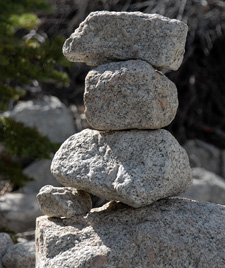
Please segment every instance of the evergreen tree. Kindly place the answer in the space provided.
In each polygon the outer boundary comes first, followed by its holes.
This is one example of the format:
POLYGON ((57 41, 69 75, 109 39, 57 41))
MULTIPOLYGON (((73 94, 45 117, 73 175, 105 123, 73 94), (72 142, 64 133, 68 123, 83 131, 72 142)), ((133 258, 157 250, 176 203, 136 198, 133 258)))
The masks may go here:
MULTIPOLYGON (((25 38, 19 32, 28 32, 39 24, 39 20, 36 11, 42 11, 49 12, 52 8, 43 0, 4 0, 0 2, 0 113, 8 109, 10 103, 14 102, 26 94, 23 86, 30 85, 33 80, 44 83, 55 81, 66 83, 70 82, 65 72, 59 70, 59 66, 68 66, 68 61, 66 61, 62 55, 61 50, 64 38, 57 35, 53 40, 39 40, 35 37, 25 38)), ((31 179, 22 174, 21 158, 39 159, 44 158, 48 158, 51 153, 56 151, 58 145, 51 143, 49 139, 43 136, 34 128, 29 128, 20 123, 18 123, 11 119, 0 116, 0 179, 9 180, 14 183, 15 187, 23 186, 25 182, 31 179)))

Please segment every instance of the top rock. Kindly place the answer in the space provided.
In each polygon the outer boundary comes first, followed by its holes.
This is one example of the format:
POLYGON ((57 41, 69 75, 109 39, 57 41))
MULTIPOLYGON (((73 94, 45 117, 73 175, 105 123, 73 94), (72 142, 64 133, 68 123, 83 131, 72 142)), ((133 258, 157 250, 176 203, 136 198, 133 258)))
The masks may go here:
POLYGON ((139 12, 120 12, 98 11, 89 14, 89 15, 66 41, 63 47, 63 53, 69 61, 76 62, 84 62, 92 66, 96 66, 113 61, 135 59, 139 59, 147 61, 156 68, 162 70, 177 70, 181 64, 183 57, 186 38, 188 28, 186 24, 180 21, 174 19, 170 19, 157 14, 146 14, 139 12))

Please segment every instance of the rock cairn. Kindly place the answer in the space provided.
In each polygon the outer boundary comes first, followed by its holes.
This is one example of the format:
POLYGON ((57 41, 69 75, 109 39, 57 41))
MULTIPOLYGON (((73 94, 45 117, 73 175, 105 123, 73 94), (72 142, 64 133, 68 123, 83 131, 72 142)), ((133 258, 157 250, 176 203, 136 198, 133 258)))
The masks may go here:
MULTIPOLYGON (((194 224, 200 226, 199 210, 210 211, 208 207, 201 208, 195 203, 188 200, 167 198, 178 195, 188 189, 192 181, 188 157, 185 151, 168 131, 161 129, 169 124, 175 116, 178 104, 176 87, 160 70, 176 70, 182 62, 187 31, 187 25, 177 20, 173 20, 154 14, 103 11, 91 13, 65 43, 63 49, 64 54, 70 61, 81 62, 98 67, 88 73, 86 78, 84 100, 87 120, 93 129, 86 129, 66 140, 55 155, 52 162, 51 171, 58 181, 66 187, 58 188, 46 185, 37 196, 42 212, 51 217, 59 217, 50 221, 44 216, 37 220, 36 240, 37 248, 37 268, 50 267, 132 267, 195 267, 197 262, 202 268, 207 263, 220 265, 224 261, 211 254, 208 260, 197 256, 206 242, 195 244, 196 239, 195 234, 202 238, 213 223, 202 227, 201 231, 191 229, 194 224), (91 209, 90 198, 87 193, 91 193, 107 200, 117 201, 98 209, 91 209), (167 199, 152 203, 163 198, 167 199), (195 220, 190 219, 194 216, 195 220)), ((216 240, 209 243, 208 253, 213 244, 219 253, 218 245, 223 239, 217 235, 221 230, 221 225, 210 231, 216 240)), ((225 213, 218 208, 214 214, 224 219, 225 213)))
POLYGON ((168 131, 159 129, 168 125, 173 119, 177 110, 178 103, 176 86, 164 75, 157 69, 177 69, 182 61, 187 30, 187 26, 182 22, 166 18, 159 15, 150 15, 137 12, 132 13, 124 12, 109 12, 104 11, 91 13, 86 19, 64 44, 63 51, 68 59, 74 61, 83 61, 90 65, 103 64, 88 73, 85 83, 84 103, 87 120, 93 129, 86 129, 66 140, 54 157, 51 168, 52 173, 62 185, 75 188, 98 196, 107 200, 117 200, 136 208, 148 205, 159 199, 180 194, 186 190, 191 184, 191 172, 187 155, 175 139, 168 131))

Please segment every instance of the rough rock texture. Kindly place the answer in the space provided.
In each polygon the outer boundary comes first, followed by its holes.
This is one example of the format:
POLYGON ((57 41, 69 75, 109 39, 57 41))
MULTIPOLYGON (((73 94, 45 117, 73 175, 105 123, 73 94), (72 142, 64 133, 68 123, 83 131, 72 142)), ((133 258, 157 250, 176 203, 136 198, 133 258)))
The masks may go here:
POLYGON ((23 172, 25 174, 29 177, 33 178, 34 180, 27 183, 25 187, 20 188, 20 192, 25 193, 35 193, 37 194, 42 187, 46 185, 61 186, 61 185, 54 177, 50 172, 51 160, 45 159, 41 159, 43 160, 36 161, 31 164, 24 169, 23 172))
POLYGON ((48 136, 51 141, 60 143, 62 142, 71 135, 75 133, 75 129, 73 120, 72 116, 69 112, 65 105, 57 98, 52 96, 44 96, 43 99, 32 100, 28 101, 22 101, 17 104, 12 111, 8 111, 2 114, 6 116, 14 118, 17 122, 22 122, 26 125, 32 127, 36 126, 41 134, 48 136))
POLYGON ((6 268, 34 268, 35 266, 35 242, 33 241, 29 242, 28 242, 16 244, 8 248, 7 252, 4 256, 2 260, 3 264, 6 268))
POLYGON ((225 183, 224 179, 218 176, 213 173, 201 168, 194 168, 192 173, 193 177, 193 183, 189 190, 181 196, 200 201, 214 202, 213 203, 221 204, 225 205, 225 183))
POLYGON ((157 129, 167 126, 175 117, 178 105, 177 92, 176 85, 160 72, 154 70, 152 66, 146 62, 139 60, 132 60, 123 62, 116 62, 102 65, 95 69, 89 72, 85 82, 85 92, 84 96, 85 106, 85 112, 88 123, 95 129, 110 130, 133 129, 157 129))
POLYGON ((61 184, 79 189, 109 200, 117 200, 134 207, 138 207, 146 205, 165 197, 177 195, 185 191, 191 185, 191 171, 186 152, 169 132, 165 130, 143 131, 134 130, 130 131, 103 132, 87 129, 79 133, 72 136, 64 142, 54 157, 52 163, 51 170, 53 174, 61 184))
POLYGON ((3 268, 2 259, 2 258, 5 254, 7 251, 8 247, 12 246, 13 244, 13 243, 10 237, 7 233, 0 233, 0 268, 3 268))
POLYGON ((97 11, 89 14, 85 21, 81 23, 79 27, 66 41, 63 47, 63 52, 67 59, 74 62, 85 62, 89 65, 93 66, 97 66, 108 62, 121 60, 138 59, 145 60, 158 69, 166 69, 177 70, 182 63, 188 26, 182 22, 174 19, 170 19, 157 14, 146 14, 139 12, 119 12, 97 11))
POLYGON ((0 197, 0 226, 12 231, 17 232, 23 232, 35 228, 35 222, 36 218, 42 214, 39 209, 38 203, 36 199, 36 194, 30 193, 32 194, 14 193, 7 193, 0 197))
POLYGON ((87 214, 92 208, 92 203, 91 198, 89 194, 82 191, 79 191, 74 188, 68 187, 54 187, 50 185, 42 187, 37 197, 41 211, 46 215, 52 217, 61 217, 70 218, 77 215, 87 214))
POLYGON ((45 217, 41 217, 37 219, 36 237, 37 251, 37 264, 36 268, 47 268, 51 267, 70 268, 88 268, 92 267, 111 268, 157 268, 161 267, 165 268, 198 267, 210 267, 221 268, 225 267, 225 253, 224 255, 225 241, 224 237, 225 229, 225 207, 218 205, 207 203, 200 203, 185 199, 180 199, 172 198, 158 201, 151 205, 136 209, 127 206, 120 203, 114 204, 107 204, 99 209, 93 209, 92 212, 85 217, 79 217, 71 220, 53 219, 50 221, 45 217))

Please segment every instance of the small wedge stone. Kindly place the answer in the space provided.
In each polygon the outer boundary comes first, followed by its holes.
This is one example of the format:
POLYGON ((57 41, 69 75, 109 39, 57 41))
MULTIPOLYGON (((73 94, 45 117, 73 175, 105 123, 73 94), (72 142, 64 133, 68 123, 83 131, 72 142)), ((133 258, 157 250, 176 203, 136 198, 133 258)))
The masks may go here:
POLYGON ((40 191, 37 197, 39 203, 40 209, 44 214, 50 217, 61 217, 70 218, 77 215, 82 215, 87 214, 91 210, 92 206, 91 198, 89 194, 82 191, 78 191, 74 188, 66 187, 54 187, 50 185, 45 185, 40 191))
POLYGON ((177 70, 181 64, 183 57, 186 38, 188 28, 186 24, 180 21, 174 19, 170 19, 157 14, 145 14, 141 12, 120 12, 98 11, 89 14, 89 15, 66 41, 63 47, 63 52, 67 59, 73 62, 85 62, 89 65, 96 66, 113 61, 135 59, 141 59, 146 61, 158 69, 166 69, 177 70))
POLYGON ((131 60, 123 62, 116 62, 102 65, 88 73, 85 83, 85 92, 84 96, 85 106, 85 115, 90 126, 96 129, 107 130, 138 129, 158 129, 169 125, 176 115, 178 105, 177 90, 174 83, 161 73, 157 71, 148 63, 140 60, 131 60))
POLYGON ((117 200, 134 207, 139 207, 147 205, 159 199, 180 194, 186 190, 192 184, 191 171, 187 155, 185 151, 178 143, 174 137, 166 130, 142 131, 135 130, 129 131, 104 132, 94 130, 86 129, 79 133, 72 136, 64 142, 54 157, 51 167, 52 173, 61 184, 91 193, 107 200, 117 200))

